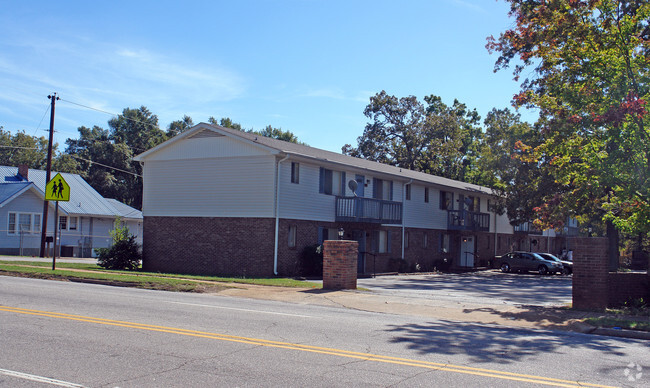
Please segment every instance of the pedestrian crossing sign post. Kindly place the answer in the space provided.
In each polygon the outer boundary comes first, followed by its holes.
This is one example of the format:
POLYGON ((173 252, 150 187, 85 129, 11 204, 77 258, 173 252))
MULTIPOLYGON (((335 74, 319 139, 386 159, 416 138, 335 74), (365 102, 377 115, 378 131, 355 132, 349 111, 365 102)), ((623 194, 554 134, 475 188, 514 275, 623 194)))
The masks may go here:
POLYGON ((70 201, 70 187, 59 172, 57 175, 46 184, 45 201, 70 201))
POLYGON ((60 228, 58 213, 59 211, 59 201, 70 201, 70 187, 60 173, 58 173, 46 184, 45 199, 47 201, 56 201, 55 214, 55 218, 54 239, 53 237, 54 246, 52 258, 52 270, 55 270, 56 266, 57 246, 61 247, 58 243, 57 233, 60 228))

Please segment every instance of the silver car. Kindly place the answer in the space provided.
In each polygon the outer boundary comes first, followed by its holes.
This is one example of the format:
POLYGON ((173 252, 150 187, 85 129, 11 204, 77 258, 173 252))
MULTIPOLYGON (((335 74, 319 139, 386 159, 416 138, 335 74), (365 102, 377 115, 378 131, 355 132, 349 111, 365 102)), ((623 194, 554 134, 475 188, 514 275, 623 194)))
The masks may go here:
POLYGON ((532 252, 515 251, 503 255, 500 260, 500 267, 502 272, 521 271, 535 271, 542 275, 560 273, 563 271, 563 266, 561 262, 559 262, 548 260, 537 254, 532 252))

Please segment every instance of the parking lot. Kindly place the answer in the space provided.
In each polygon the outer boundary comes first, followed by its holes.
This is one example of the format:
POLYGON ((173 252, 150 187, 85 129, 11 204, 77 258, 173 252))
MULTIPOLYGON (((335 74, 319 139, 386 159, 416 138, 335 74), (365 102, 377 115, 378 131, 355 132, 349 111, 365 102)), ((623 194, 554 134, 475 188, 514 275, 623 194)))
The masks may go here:
POLYGON ((448 303, 466 303, 492 305, 499 305, 562 306, 572 302, 572 276, 550 275, 502 273, 498 269, 478 272, 466 273, 425 274, 379 276, 375 278, 358 279, 358 287, 363 287, 375 293, 405 297, 444 301, 448 303))

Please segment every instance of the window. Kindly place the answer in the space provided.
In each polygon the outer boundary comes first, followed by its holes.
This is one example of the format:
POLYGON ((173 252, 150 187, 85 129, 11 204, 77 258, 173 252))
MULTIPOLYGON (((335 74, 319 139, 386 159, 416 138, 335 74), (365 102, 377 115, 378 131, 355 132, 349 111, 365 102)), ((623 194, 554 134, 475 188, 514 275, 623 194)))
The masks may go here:
POLYGON ((65 230, 67 229, 68 221, 67 216, 60 216, 59 219, 59 230, 65 230))
POLYGON ((291 165, 291 182, 297 184, 299 183, 299 163, 295 162, 292 162, 291 165))
POLYGON ((405 186, 405 192, 406 200, 411 200, 411 185, 409 184, 405 186))
POLYGON ((480 197, 469 196, 464 199, 464 209, 469 211, 472 212, 480 212, 480 197))
POLYGON ((440 191, 440 199, 439 208, 442 210, 453 210, 453 193, 448 192, 444 191, 440 191))
POLYGON ((378 234, 378 252, 380 253, 384 253, 388 252, 388 232, 385 230, 380 230, 378 234))
POLYGON ((16 213, 9 213, 8 222, 8 234, 15 234, 16 228, 16 213))
POLYGON ((443 253, 449 253, 450 251, 450 238, 449 234, 442 234, 440 240, 440 252, 443 253))
POLYGON ((320 168, 319 187, 319 192, 329 195, 345 195, 345 172, 335 171, 323 168, 320 168))
POLYGON ((78 221, 78 217, 69 217, 69 222, 68 229, 71 230, 77 230, 78 221))
POLYGON ((392 189, 393 191, 393 182, 376 178, 373 178, 373 198, 383 200, 392 200, 393 198, 392 189))
POLYGON ((39 214, 34 214, 33 217, 34 220, 33 225, 33 229, 34 233, 40 233, 41 231, 41 215, 39 214))
POLYGON ((405 232, 404 237, 404 247, 406 250, 409 246, 409 232, 405 232))
POLYGON ((291 225, 290 227, 289 225, 288 236, 288 247, 293 248, 297 247, 296 246, 296 245, 297 226, 293 225, 291 225))
POLYGON ((425 232, 423 236, 423 243, 422 245, 424 249, 428 248, 428 234, 425 232))
POLYGON ((20 215, 19 213, 19 231, 22 232, 26 232, 30 233, 32 230, 32 215, 30 214, 21 213, 20 215))
POLYGON ((424 202, 427 203, 429 202, 429 189, 430 188, 426 187, 424 189, 424 202))
POLYGON ((27 213, 9 212, 8 214, 7 233, 11 235, 22 233, 40 233, 41 229, 41 215, 33 213, 27 213))

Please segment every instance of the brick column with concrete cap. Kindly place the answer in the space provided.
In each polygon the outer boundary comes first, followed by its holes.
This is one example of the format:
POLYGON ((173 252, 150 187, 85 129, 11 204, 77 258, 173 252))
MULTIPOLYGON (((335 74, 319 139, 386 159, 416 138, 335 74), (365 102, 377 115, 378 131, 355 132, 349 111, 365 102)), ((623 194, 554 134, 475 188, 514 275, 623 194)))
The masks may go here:
POLYGON ((358 242, 347 240, 328 240, 323 242, 323 289, 357 289, 357 270, 358 242))

